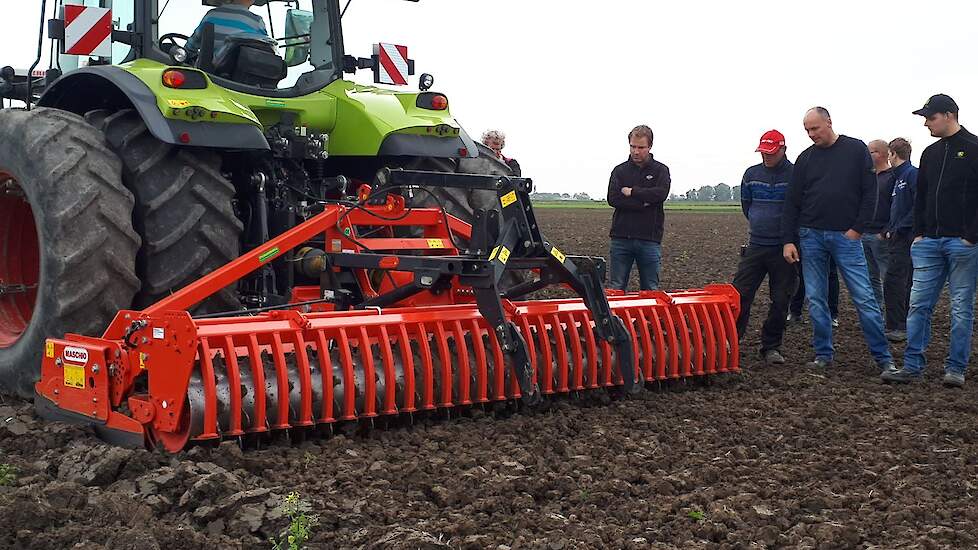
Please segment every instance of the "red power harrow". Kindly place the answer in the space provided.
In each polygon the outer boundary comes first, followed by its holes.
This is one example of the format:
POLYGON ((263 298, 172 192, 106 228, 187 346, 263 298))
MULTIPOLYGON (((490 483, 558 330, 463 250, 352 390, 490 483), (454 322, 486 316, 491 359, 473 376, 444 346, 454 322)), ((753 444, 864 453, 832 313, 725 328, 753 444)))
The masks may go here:
POLYGON ((128 446, 160 446, 174 453, 193 443, 260 435, 285 430, 296 435, 341 423, 433 410, 515 400, 531 404, 546 396, 606 388, 625 393, 639 390, 643 383, 737 371, 739 354, 735 323, 740 300, 730 285, 711 285, 702 290, 629 294, 603 292, 603 259, 565 255, 540 234, 529 200, 529 179, 395 170, 386 173, 377 189, 362 186, 358 202, 332 202, 301 224, 143 311, 121 311, 99 339, 72 334, 46 341, 40 381, 36 385, 36 407, 43 417, 91 424, 104 439, 128 446), (197 317, 187 312, 196 304, 277 259, 287 258, 320 284, 294 287, 291 304, 197 317), (443 208, 408 208, 397 190, 436 185, 496 191, 500 208, 477 213, 473 227, 447 214, 443 208), (559 283, 578 293, 579 298, 519 301, 526 294, 559 283), (498 286, 506 269, 534 272, 533 280, 502 290, 498 286))

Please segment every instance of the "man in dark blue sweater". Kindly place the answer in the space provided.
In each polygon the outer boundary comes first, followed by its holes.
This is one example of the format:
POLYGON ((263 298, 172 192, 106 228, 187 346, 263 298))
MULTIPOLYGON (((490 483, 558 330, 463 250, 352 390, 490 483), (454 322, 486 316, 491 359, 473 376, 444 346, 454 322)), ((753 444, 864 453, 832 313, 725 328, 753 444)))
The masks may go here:
POLYGON ((889 160, 894 178, 889 219, 885 232, 885 241, 889 262, 884 278, 884 290, 886 335, 891 342, 906 341, 906 320, 909 304, 909 294, 912 281, 913 269, 911 255, 911 243, 913 239, 913 209, 917 183, 918 169, 909 161, 912 149, 910 144, 905 138, 896 138, 889 143, 889 160))
POLYGON ((814 361, 809 365, 821 368, 831 366, 834 358, 831 317, 826 303, 829 259, 834 259, 853 300, 867 344, 876 362, 884 372, 895 369, 884 332, 882 317, 872 289, 861 239, 867 223, 872 219, 877 193, 877 181, 867 146, 862 141, 835 133, 828 111, 820 106, 807 111, 803 124, 814 144, 800 154, 796 161, 783 214, 782 232, 784 258, 791 263, 799 262, 799 245, 813 331, 814 361))
POLYGON ((768 364, 781 364, 785 362, 781 347, 789 301, 796 285, 795 267, 784 260, 781 241, 781 221, 784 202, 791 177, 793 165, 786 157, 785 137, 778 130, 770 130, 763 135, 756 151, 761 153, 763 162, 747 169, 741 182, 741 201, 743 211, 749 222, 750 232, 749 245, 742 250, 741 257, 733 283, 741 297, 741 310, 737 322, 738 337, 743 337, 748 324, 751 306, 757 291, 766 275, 769 281, 771 303, 766 320, 762 328, 761 355, 768 364))

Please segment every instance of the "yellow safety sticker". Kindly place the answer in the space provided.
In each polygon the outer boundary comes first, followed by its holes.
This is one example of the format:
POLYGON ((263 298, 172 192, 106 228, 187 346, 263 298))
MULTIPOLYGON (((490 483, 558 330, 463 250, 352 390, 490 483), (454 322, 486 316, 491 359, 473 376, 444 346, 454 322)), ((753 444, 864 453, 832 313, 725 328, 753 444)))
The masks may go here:
POLYGON ((565 260, 566 256, 562 253, 555 247, 552 247, 551 251, 550 252, 552 256, 560 262, 563 263, 565 260))
POLYGON ((499 259, 501 263, 506 264, 510 255, 510 251, 507 247, 502 247, 499 253, 499 259))
POLYGON ((517 197, 515 191, 511 191, 500 198, 502 207, 505 208, 516 201, 517 197))
POLYGON ((146 358, 146 354, 141 352, 140 354, 139 352, 139 366, 141 370, 145 370, 146 368, 146 364, 145 362, 146 358))
POLYGON ((427 244, 430 249, 441 249, 446 248, 444 240, 440 239, 427 239, 427 244))
POLYGON ((496 246, 491 252, 489 259, 490 261, 494 260, 499 251, 500 246, 496 246))
POLYGON ((167 104, 172 108, 184 108, 190 106, 190 102, 186 100, 177 100, 171 99, 167 100, 167 104))
POLYGON ((64 386, 81 389, 85 389, 85 367, 82 365, 78 365, 67 363, 65 363, 63 367, 63 378, 64 386))
POLYGON ((54 342, 48 341, 46 343, 46 357, 49 358, 53 358, 55 354, 55 349, 54 342))

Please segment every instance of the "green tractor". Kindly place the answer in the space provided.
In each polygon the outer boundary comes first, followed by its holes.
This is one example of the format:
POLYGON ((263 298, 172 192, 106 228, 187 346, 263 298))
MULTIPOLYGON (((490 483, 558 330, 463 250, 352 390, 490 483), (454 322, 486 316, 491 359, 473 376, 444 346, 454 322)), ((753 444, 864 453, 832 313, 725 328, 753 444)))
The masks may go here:
MULTIPOLYGON (((353 57, 345 53, 339 0, 257 0, 272 35, 233 34, 216 44, 214 24, 203 25, 199 50, 192 50, 185 44, 201 19, 181 20, 179 29, 166 29, 167 19, 198 6, 186 0, 89 0, 84 4, 58 0, 46 25, 48 38, 57 42, 62 53, 45 72, 0 70, 0 96, 24 102, 27 107, 0 110, 0 391, 32 396, 45 338, 74 333, 98 336, 119 310, 144 308, 303 221, 323 201, 349 196, 362 183, 372 184, 385 168, 400 167, 445 172, 509 174, 509 168, 467 134, 450 114, 447 96, 429 90, 434 79, 422 74, 418 93, 357 84, 343 77, 358 70, 373 70, 375 83, 405 84, 414 67, 403 47, 379 44, 371 57, 353 57), (276 13, 284 18, 279 37, 273 32, 276 13)), ((195 308, 200 314, 288 304, 296 276, 291 253, 195 308)), ((492 207, 495 193, 432 188, 412 191, 417 203, 434 203, 468 222, 477 208, 492 207)), ((48 2, 42 1, 42 24, 48 2)), ((223 2, 203 0, 205 7, 223 2)))

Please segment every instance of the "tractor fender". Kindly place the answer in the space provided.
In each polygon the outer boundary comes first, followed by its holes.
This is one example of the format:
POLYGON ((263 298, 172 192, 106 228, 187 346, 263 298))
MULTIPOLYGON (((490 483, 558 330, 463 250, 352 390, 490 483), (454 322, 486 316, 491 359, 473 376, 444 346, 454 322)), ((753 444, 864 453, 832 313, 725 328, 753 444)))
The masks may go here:
POLYGON ((188 145, 185 138, 190 137, 190 146, 240 150, 269 150, 269 145, 260 128, 251 125, 208 122, 189 122, 165 118, 158 107, 156 97, 148 86, 137 77, 115 66, 95 66, 78 69, 58 79, 44 92, 39 101, 40 106, 58 108, 84 116, 88 111, 107 108, 122 109, 131 107, 136 110, 153 136, 165 143, 175 145, 188 145))
POLYGON ((378 154, 382 156, 398 156, 448 158, 459 158, 463 149, 467 153, 465 158, 478 158, 478 145, 463 129, 456 139, 447 139, 433 136, 391 133, 387 135, 381 144, 378 154))

